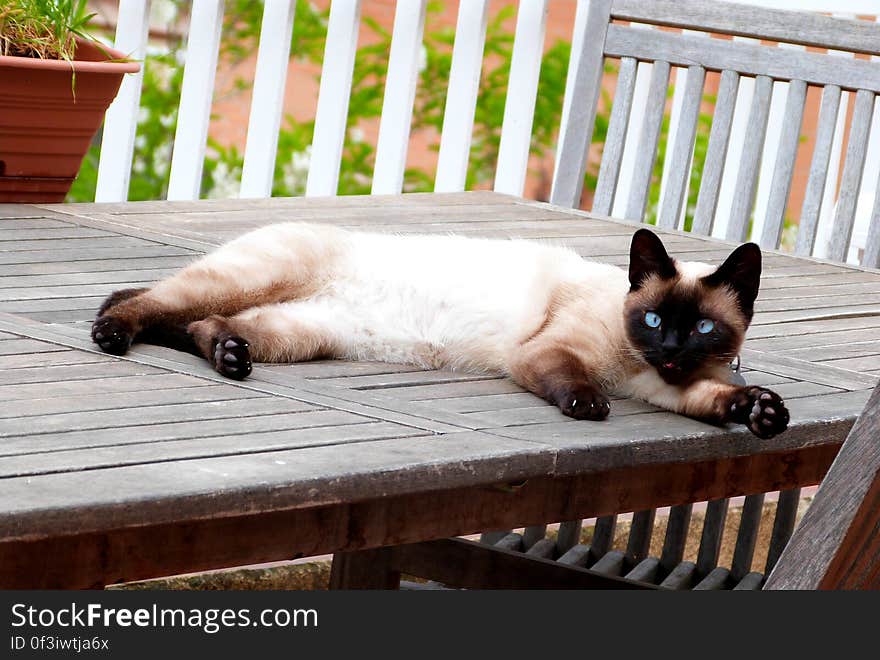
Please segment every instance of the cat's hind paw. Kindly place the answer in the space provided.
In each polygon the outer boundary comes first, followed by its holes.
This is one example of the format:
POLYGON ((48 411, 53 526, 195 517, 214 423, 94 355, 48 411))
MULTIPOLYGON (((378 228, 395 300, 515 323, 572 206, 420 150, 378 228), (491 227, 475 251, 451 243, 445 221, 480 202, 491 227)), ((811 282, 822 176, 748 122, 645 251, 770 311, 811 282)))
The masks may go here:
POLYGON ((600 421, 606 419, 610 412, 610 402, 604 394, 595 388, 587 386, 580 386, 562 393, 557 399, 557 404, 563 414, 578 420, 585 420, 600 421))
POLYGON ((752 433, 763 439, 769 439, 786 430, 790 419, 790 415, 782 400, 775 392, 761 387, 747 387, 742 389, 734 395, 731 405, 731 420, 746 425, 752 433))
POLYGON ((101 316, 93 323, 91 334, 92 340, 105 352, 115 355, 124 355, 131 345, 133 338, 132 328, 127 322, 112 316, 101 316))
POLYGON ((213 363, 215 370, 222 375, 235 380, 243 380, 253 371, 248 342, 241 337, 226 333, 217 336, 214 346, 213 363))

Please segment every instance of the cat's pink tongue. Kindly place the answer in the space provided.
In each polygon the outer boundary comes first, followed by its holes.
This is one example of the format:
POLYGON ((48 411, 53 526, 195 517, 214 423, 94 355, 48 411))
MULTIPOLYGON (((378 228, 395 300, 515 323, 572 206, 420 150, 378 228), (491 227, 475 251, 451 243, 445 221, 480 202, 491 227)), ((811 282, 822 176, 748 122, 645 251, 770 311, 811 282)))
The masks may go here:
POLYGON ((676 368, 676 367, 675 363, 671 362, 664 363, 664 368, 668 369, 672 369, 676 368))

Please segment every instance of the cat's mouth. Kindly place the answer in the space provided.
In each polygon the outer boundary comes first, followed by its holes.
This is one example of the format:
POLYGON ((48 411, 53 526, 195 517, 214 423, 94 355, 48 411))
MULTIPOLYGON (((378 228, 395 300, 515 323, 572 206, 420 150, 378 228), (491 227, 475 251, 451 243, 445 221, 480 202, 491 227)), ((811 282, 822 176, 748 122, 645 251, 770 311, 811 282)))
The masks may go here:
POLYGON ((690 374, 689 370, 684 369, 680 362, 672 361, 664 361, 654 365, 663 380, 669 384, 680 384, 689 378, 690 374))

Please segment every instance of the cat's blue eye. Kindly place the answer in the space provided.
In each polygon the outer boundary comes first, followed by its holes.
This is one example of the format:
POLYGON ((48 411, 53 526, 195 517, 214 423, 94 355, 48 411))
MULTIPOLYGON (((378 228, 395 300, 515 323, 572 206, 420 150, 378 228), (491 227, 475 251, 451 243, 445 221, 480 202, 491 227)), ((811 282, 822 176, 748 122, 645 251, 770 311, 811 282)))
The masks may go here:
POLYGON ((715 327, 715 323, 710 319, 702 319, 697 322, 696 327, 697 331, 702 334, 706 334, 712 331, 715 327))
POLYGON ((659 327, 661 323, 661 319, 659 315, 651 311, 647 311, 644 318, 645 323, 648 327, 655 328, 659 327))

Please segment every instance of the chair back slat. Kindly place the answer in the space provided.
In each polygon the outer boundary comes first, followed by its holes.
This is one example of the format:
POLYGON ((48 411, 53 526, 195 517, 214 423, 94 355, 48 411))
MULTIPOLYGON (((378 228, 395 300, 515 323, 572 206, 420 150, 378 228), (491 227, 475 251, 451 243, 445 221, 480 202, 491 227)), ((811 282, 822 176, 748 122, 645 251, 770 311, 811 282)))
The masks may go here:
POLYGON ((435 192, 459 192, 465 189, 476 105, 479 88, 488 17, 488 0, 472 0, 465 3, 460 3, 459 7, 445 109, 443 120, 434 188, 435 192))
POLYGON ((174 141, 167 199, 172 200, 193 200, 199 197, 210 118, 221 33, 224 4, 223 0, 193 0, 190 28, 187 44, 187 56, 182 85, 177 128, 174 141))
POLYGON ((748 238, 749 221, 753 209, 757 185, 757 178, 764 142, 772 91, 772 79, 766 76, 757 76, 755 87, 747 122, 749 129, 746 133, 733 195, 733 201, 726 231, 726 237, 731 240, 744 241, 748 238))
MULTIPOLYGON (((783 132, 787 129, 790 122, 786 112, 789 91, 792 81, 774 80, 770 109, 765 138, 764 154, 762 158, 758 178, 758 185, 753 216, 754 220, 752 236, 756 242, 760 242, 767 217, 771 197, 774 193, 772 182, 776 168, 777 158, 774 157, 781 145, 783 132)), ((805 47, 796 44, 780 43, 777 48, 790 49, 801 53, 806 51, 805 47)))
MULTIPOLYGON (((645 115, 648 107, 648 98, 651 84, 652 72, 654 66, 652 62, 639 61, 637 67, 636 82, 626 135, 626 143, 623 149, 623 153, 611 215, 617 217, 625 217, 626 208, 630 195, 638 154, 638 147, 645 115)), ((647 25, 633 26, 645 31, 654 29, 647 25)))
POLYGON ((296 4, 296 0, 265 0, 262 20, 244 157, 240 194, 241 198, 261 198, 271 196, 277 152, 278 137, 281 124, 293 26, 296 4))
POLYGON ((721 34, 736 35, 824 48, 843 49, 870 54, 880 54, 880 27, 867 22, 828 17, 817 13, 795 12, 724 2, 717 0, 653 0, 649 3, 642 0, 614 0, 612 11, 613 18, 688 29, 699 29, 721 34))
POLYGON ((578 3, 573 42, 565 91, 553 181, 550 198, 550 203, 570 207, 577 207, 580 200, 587 163, 587 154, 592 138, 603 73, 603 47, 608 26, 611 0, 593 0, 589 2, 582 1, 578 3))
POLYGON ((557 535, 556 546, 557 555, 562 556, 571 549, 580 543, 583 521, 579 519, 577 520, 562 522, 559 527, 557 535))
POLYGON ((764 575, 769 575, 777 563, 778 559, 789 540, 793 532, 800 502, 801 492, 800 487, 779 492, 774 522, 768 549, 768 553, 765 565, 764 575))
POLYGON ((815 137, 815 142, 808 179, 799 218, 799 227, 796 239, 795 251, 797 255, 808 256, 812 254, 815 243, 832 148, 841 96, 841 88, 836 85, 826 85, 823 91, 815 137))
POLYGON ((486 531, 480 534, 480 543, 488 545, 494 545, 510 534, 513 530, 508 529, 506 530, 502 530, 486 531))
POLYGON ((701 579, 707 576, 717 567, 720 555, 722 538, 730 500, 726 499, 712 500, 707 503, 703 526, 696 564, 696 575, 701 579))
POLYGON ((668 62, 660 61, 654 63, 652 71, 646 111, 644 115, 633 176, 624 218, 641 221, 645 211, 659 141, 669 83, 670 66, 668 62))
POLYGON ((589 558, 588 563, 594 562, 609 552, 613 542, 617 524, 617 515, 611 515, 609 516, 603 516, 597 519, 594 528, 593 535, 590 545, 589 558))
MULTIPOLYGON (((738 83, 734 114, 732 120, 730 138, 725 158, 723 162, 723 177, 721 183, 715 212, 713 234, 717 237, 726 237, 729 222, 734 202, 735 194, 734 190, 738 171, 742 160, 745 135, 748 131, 748 118, 753 101, 756 83, 756 79, 747 75, 741 75, 738 83)), ((755 40, 738 36, 733 38, 735 43, 744 44, 754 44, 755 40)))
POLYGON ((690 163, 693 153, 698 119, 702 98, 705 79, 705 70, 699 66, 688 67, 680 114, 678 118, 675 140, 672 146, 672 155, 668 165, 663 168, 668 174, 657 224, 664 228, 676 228, 679 220, 684 202, 690 170, 690 163))
POLYGON ((777 153, 775 161, 760 240, 761 248, 774 249, 779 247, 782 236, 784 221, 795 165, 806 98, 807 84, 803 81, 792 81, 788 87, 784 112, 785 121, 781 128, 777 153))
POLYGON ((410 129, 419 71, 419 61, 422 44, 427 0, 412 0, 408 2, 398 2, 396 8, 384 97, 377 144, 371 193, 376 194, 399 194, 402 190, 410 133, 410 129))
POLYGON ((873 268, 880 268, 880 174, 878 177, 875 189, 875 194, 866 237, 866 243, 862 263, 865 266, 873 268))
POLYGON ((346 125, 358 35, 361 4, 360 0, 334 0, 331 4, 320 85, 319 90, 309 168, 305 191, 307 196, 335 195, 338 187, 339 172, 346 131, 346 125))
POLYGON ((724 70, 721 75, 715 108, 715 112, 710 131, 705 162, 695 210, 692 231, 702 235, 709 235, 713 230, 727 152, 730 140, 731 128, 735 109, 740 75, 734 71, 724 70))
POLYGON ((866 155, 875 97, 874 93, 864 90, 859 90, 856 95, 840 188, 829 249, 828 258, 837 261, 846 261, 855 219, 856 207, 860 190, 866 155))
POLYGON ((523 194, 528 163, 535 106, 542 56, 548 6, 548 0, 521 0, 518 10, 513 50, 511 58, 510 73, 506 97, 494 187, 495 191, 519 196, 523 194))
POLYGON ((656 513, 656 509, 650 509, 633 513, 630 531, 625 554, 625 561, 627 569, 633 567, 648 556, 656 513))
MULTIPOLYGON (((672 102, 669 113, 667 137, 667 145, 675 145, 678 140, 678 135, 681 122, 684 100, 688 77, 688 68, 674 67, 672 102)), ((661 210, 664 206, 671 183, 678 175, 671 166, 675 149, 666 147, 662 165, 659 202, 661 210)), ((687 200, 691 183, 691 174, 693 165, 694 155, 692 150, 686 165, 687 171, 684 175, 683 199, 687 200)), ((687 204, 683 202, 676 225, 686 225, 687 204)), ((701 32, 683 31, 683 34, 698 35, 708 39, 707 34, 701 32)), ((696 127, 700 121, 697 117, 696 127)), ((703 75, 705 85, 705 71, 703 75)))
POLYGON ((610 215, 613 206, 630 117, 637 74, 637 61, 633 58, 622 58, 619 68, 613 105, 611 110, 593 202, 593 212, 604 215, 610 215))
MULTIPOLYGON (((835 211, 835 199, 837 194, 847 120, 850 114, 849 110, 850 94, 846 86, 841 85, 842 90, 827 174, 823 195, 823 202, 820 212, 816 243, 813 250, 813 254, 820 257, 826 257, 828 247, 833 229, 832 225, 835 211)), ((829 50, 827 54, 830 60, 836 63, 843 61, 852 61, 854 54, 846 50, 829 50)))
POLYGON ((685 546, 687 540, 693 506, 692 504, 685 504, 671 507, 668 518, 663 547, 660 558, 660 567, 667 576, 681 563, 684 556, 685 546))
POLYGON ((761 493, 746 496, 743 504, 742 515, 730 570, 730 577, 737 582, 750 572, 756 545, 765 495, 761 493))
POLYGON ((547 524, 530 526, 525 528, 522 536, 524 549, 527 550, 531 549, 534 545, 545 538, 547 530, 547 524))
MULTIPOLYGON (((124 76, 118 93, 105 115, 95 197, 96 202, 118 202, 127 200, 133 158, 139 105, 144 71, 142 66, 138 72, 124 76)), ((120 0, 114 48, 140 61, 144 61, 149 27, 150 0, 120 0)))

